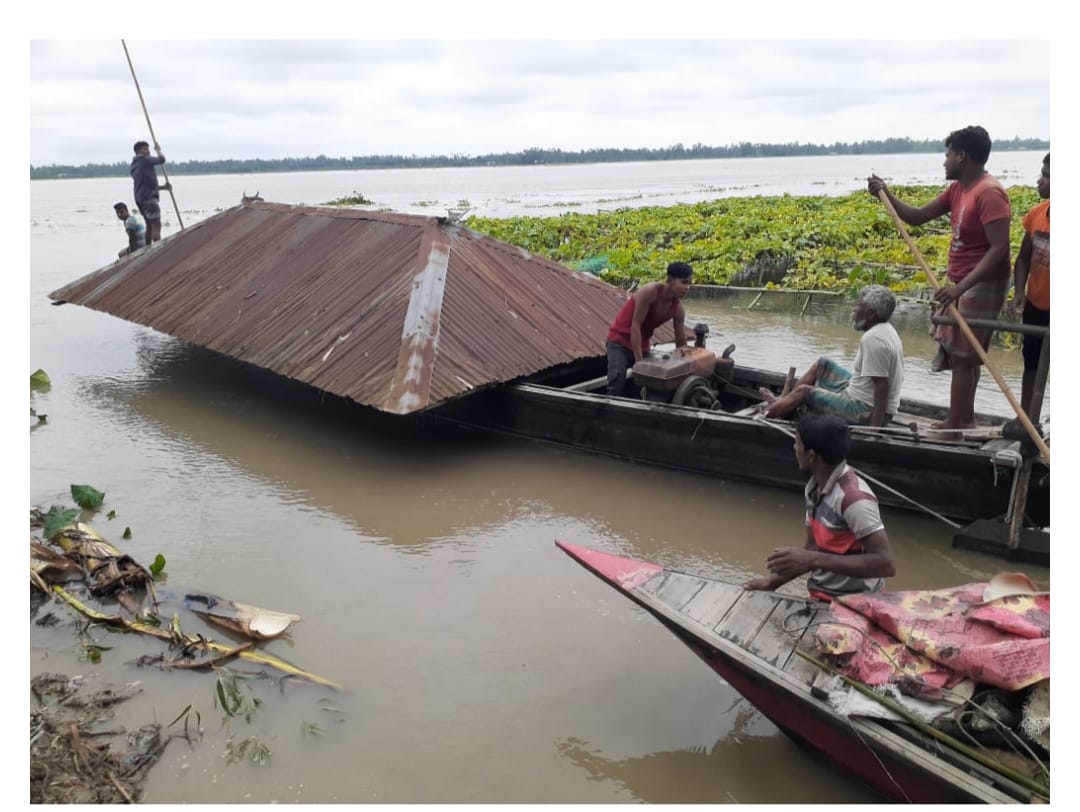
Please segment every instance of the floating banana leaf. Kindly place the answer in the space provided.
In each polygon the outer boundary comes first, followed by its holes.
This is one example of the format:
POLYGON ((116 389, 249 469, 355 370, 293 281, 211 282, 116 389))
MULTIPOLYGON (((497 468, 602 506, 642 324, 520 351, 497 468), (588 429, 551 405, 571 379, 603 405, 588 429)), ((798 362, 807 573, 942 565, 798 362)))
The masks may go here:
POLYGON ((45 592, 49 592, 49 584, 57 583, 84 578, 84 572, 77 564, 65 556, 47 547, 32 537, 30 541, 30 576, 31 582, 45 592))
POLYGON ((304 670, 270 654, 256 650, 241 650, 211 641, 206 641, 184 634, 180 630, 178 621, 174 619, 169 629, 164 629, 136 620, 131 620, 118 615, 106 615, 87 606, 59 586, 53 586, 51 590, 82 614, 90 619, 155 637, 170 643, 179 641, 183 644, 194 647, 204 645, 212 651, 231 654, 249 661, 272 667, 287 674, 302 678, 313 683, 337 689, 342 687, 328 679, 304 670))
POLYGON ((256 640, 269 639, 279 636, 301 619, 298 615, 283 613, 233 601, 208 593, 187 593, 184 599, 185 607, 218 626, 256 640))

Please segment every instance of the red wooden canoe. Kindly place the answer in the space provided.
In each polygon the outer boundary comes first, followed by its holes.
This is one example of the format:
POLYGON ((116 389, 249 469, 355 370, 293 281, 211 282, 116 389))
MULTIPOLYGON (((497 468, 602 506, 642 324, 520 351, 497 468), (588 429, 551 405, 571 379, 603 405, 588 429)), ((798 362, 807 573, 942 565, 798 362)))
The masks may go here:
POLYGON ((795 652, 818 613, 827 611, 822 603, 765 592, 744 591, 740 585, 671 570, 652 563, 609 554, 557 541, 556 545, 582 565, 650 612, 778 727, 801 745, 824 756, 845 774, 861 781, 888 798, 903 802, 930 803, 980 802, 993 803, 1028 803, 1046 799, 962 753, 941 744, 907 723, 840 714, 812 686, 822 672, 795 652))

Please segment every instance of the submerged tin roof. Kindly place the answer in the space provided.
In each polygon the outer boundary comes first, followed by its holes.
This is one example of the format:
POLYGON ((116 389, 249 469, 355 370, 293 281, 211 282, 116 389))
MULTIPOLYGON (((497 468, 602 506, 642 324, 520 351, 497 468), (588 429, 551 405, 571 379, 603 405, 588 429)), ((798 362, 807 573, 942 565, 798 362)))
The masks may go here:
POLYGON ((218 214, 51 293, 50 298, 89 307, 165 333, 389 413, 414 413, 488 385, 504 382, 580 358, 604 355, 607 329, 628 295, 619 288, 441 218, 251 201, 218 214))

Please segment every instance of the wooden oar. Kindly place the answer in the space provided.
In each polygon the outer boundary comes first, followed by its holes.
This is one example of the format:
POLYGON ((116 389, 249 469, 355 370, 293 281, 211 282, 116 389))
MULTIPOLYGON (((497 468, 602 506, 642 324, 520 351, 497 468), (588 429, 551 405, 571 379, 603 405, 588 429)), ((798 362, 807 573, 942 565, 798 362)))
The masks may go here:
POLYGON ((783 397, 790 393, 794 383, 795 377, 796 367, 789 367, 780 396, 783 397))
MULTIPOLYGON (((125 41, 122 39, 121 41, 129 67, 146 120, 150 134, 154 144, 155 150, 160 154, 161 150, 153 130, 152 125, 135 72, 125 41)), ((172 190, 165 165, 161 163, 162 174, 166 182, 170 186, 169 191, 177 218, 181 231, 184 227, 179 208, 172 190)))
MULTIPOLYGON (((1004 379, 991 362, 981 343, 977 341, 970 327, 953 302, 948 305, 948 314, 956 320, 957 324, 1005 395, 1021 423, 1029 434, 1048 464, 1050 460, 1049 448, 1011 391, 1004 379)), ((891 202, 884 188, 878 191, 878 196, 888 210, 899 230, 901 235, 934 288, 935 292, 939 290, 941 286, 913 240, 891 202)))

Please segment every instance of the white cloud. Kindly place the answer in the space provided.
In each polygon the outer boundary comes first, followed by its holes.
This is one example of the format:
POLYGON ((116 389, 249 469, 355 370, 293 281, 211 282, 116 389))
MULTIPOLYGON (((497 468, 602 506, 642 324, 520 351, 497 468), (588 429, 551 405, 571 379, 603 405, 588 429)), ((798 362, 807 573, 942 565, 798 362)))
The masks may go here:
MULTIPOLYGON (((1049 59, 1046 41, 638 40, 369 40, 347 41, 239 40, 127 41, 157 136, 171 161, 317 155, 481 153, 519 150, 531 146, 562 148, 664 146, 676 143, 851 141, 894 136, 935 139, 969 123, 981 123, 995 136, 1049 137, 1049 59)), ((147 137, 145 122, 120 41, 35 41, 30 48, 30 164, 127 161, 133 140, 147 137)))

